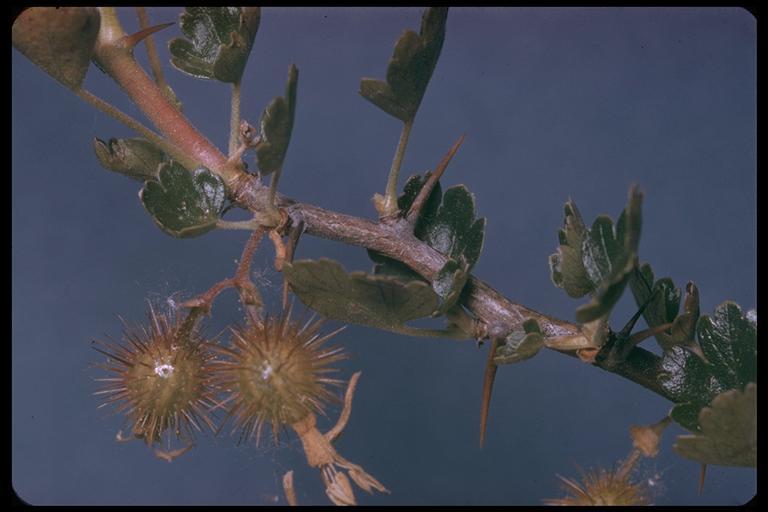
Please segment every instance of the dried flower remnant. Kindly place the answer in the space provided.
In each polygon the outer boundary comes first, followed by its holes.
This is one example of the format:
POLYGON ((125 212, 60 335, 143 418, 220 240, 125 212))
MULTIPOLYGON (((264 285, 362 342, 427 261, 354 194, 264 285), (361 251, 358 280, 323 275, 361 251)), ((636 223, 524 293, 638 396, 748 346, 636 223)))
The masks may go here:
POLYGON ((633 441, 633 445, 635 449, 640 451, 644 456, 652 458, 658 454, 661 437, 664 430, 672 421, 670 417, 667 416, 655 424, 647 426, 630 426, 630 435, 633 441))
MULTIPOLYGON (((169 462, 193 446, 195 431, 202 431, 201 425, 205 425, 213 431, 215 427, 208 413, 215 405, 215 388, 211 380, 212 356, 207 345, 193 325, 194 319, 189 318, 183 322, 155 312, 150 305, 149 326, 126 328, 124 337, 127 344, 96 340, 94 348, 108 357, 107 362, 95 365, 107 371, 112 376, 96 379, 105 386, 94 394, 107 397, 101 406, 114 405, 117 412, 124 412, 131 424, 131 437, 142 439, 150 446, 161 442, 167 450, 157 449, 155 454, 169 462), (170 449, 174 438, 184 444, 181 448, 170 449)), ((122 435, 118 433, 117 440, 127 440, 122 435)))
POLYGON ((351 413, 351 406, 355 388, 361 372, 357 372, 351 378, 346 391, 343 410, 335 426, 324 434, 320 433, 316 427, 316 418, 314 414, 310 414, 303 420, 291 426, 301 439, 309 466, 321 468, 321 475, 326 488, 326 494, 335 505, 353 505, 357 504, 348 476, 364 491, 371 493, 375 490, 385 493, 390 493, 382 484, 360 466, 350 462, 339 455, 331 444, 341 433, 345 427, 351 413), (346 468, 348 475, 341 471, 346 468))

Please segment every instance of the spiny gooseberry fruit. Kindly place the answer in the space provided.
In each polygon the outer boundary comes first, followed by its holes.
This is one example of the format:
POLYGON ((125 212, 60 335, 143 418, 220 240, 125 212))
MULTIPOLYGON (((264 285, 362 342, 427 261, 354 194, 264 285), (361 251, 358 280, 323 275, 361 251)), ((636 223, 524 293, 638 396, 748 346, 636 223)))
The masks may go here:
POLYGON ((127 345, 111 341, 95 341, 104 348, 93 347, 108 357, 107 363, 95 365, 110 373, 111 377, 96 379, 106 385, 95 394, 105 395, 105 403, 99 407, 112 404, 116 406, 116 412, 125 412, 132 425, 132 434, 138 438, 143 438, 150 447, 166 433, 168 446, 173 436, 190 445, 194 437, 194 431, 201 431, 201 422, 215 432, 215 427, 208 413, 215 405, 215 388, 212 384, 211 367, 213 356, 189 318, 185 321, 172 320, 168 315, 156 313, 150 305, 149 328, 143 325, 125 329, 124 336, 127 345))
POLYGON ((600 469, 582 474, 582 484, 558 475, 563 484, 563 488, 567 493, 565 497, 557 499, 548 499, 543 502, 548 505, 573 506, 635 506, 650 505, 651 498, 645 486, 631 481, 627 472, 619 471, 614 472, 600 469))
POLYGON ((289 309, 280 316, 271 316, 252 321, 244 328, 231 328, 232 340, 230 347, 211 347, 214 351, 223 357, 214 363, 215 384, 230 394, 222 403, 231 403, 224 422, 233 417, 234 431, 240 429, 242 441, 255 437, 258 446, 263 425, 269 424, 276 440, 281 428, 292 425, 315 413, 324 414, 324 405, 339 399, 329 390, 329 386, 340 386, 343 381, 326 376, 337 370, 329 366, 347 357, 340 347, 324 347, 325 342, 344 328, 323 336, 318 333, 324 321, 302 323, 291 321, 289 309))

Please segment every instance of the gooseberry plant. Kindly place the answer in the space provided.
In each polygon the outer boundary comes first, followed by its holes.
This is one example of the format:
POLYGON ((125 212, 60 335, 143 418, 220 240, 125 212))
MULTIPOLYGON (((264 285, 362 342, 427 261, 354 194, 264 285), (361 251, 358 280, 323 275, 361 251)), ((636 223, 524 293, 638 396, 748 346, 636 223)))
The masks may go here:
MULTIPOLYGON (((440 181, 464 140, 461 135, 433 170, 408 178, 398 194, 399 175, 410 135, 446 37, 447 8, 426 8, 418 31, 407 30, 397 41, 382 78, 362 78, 358 94, 403 125, 383 192, 373 195, 374 219, 358 218, 304 203, 277 192, 301 98, 298 66, 289 64, 284 88, 251 123, 239 111, 244 71, 261 23, 261 9, 254 7, 189 7, 179 17, 180 36, 168 41, 172 67, 188 76, 225 83, 232 89, 228 151, 219 150, 184 115, 185 106, 166 82, 152 38, 171 24, 152 25, 140 8, 141 30, 126 34, 113 8, 29 8, 13 25, 13 44, 21 53, 85 101, 136 131, 138 137, 92 141, 95 154, 102 167, 138 181, 140 202, 160 230, 175 238, 198 237, 217 229, 239 229, 250 233, 234 273, 186 301, 174 316, 150 310, 148 325, 127 326, 122 342, 99 341, 93 347, 106 356, 98 394, 125 415, 129 430, 117 434, 120 440, 141 439, 168 462, 190 450, 201 431, 233 430, 246 442, 262 443, 264 425, 276 436, 287 430, 300 438, 308 465, 319 470, 328 498, 337 505, 357 503, 353 485, 367 492, 397 492, 337 452, 333 445, 350 418, 359 372, 346 381, 333 377, 334 364, 347 357, 342 348, 326 345, 335 332, 323 332, 321 322, 297 322, 290 295, 323 317, 400 334, 487 342, 489 349, 483 384, 480 439, 483 443, 497 368, 524 362, 547 348, 632 381, 674 404, 659 423, 632 429, 633 449, 612 481, 624 481, 639 456, 655 457, 662 430, 673 421, 691 432, 678 438, 674 451, 701 464, 756 467, 756 313, 727 300, 708 314, 699 310, 699 291, 693 281, 682 286, 657 275, 639 256, 643 197, 637 185, 630 188, 626 205, 615 220, 604 215, 586 223, 573 200, 566 202, 556 252, 548 258, 553 283, 570 297, 589 299, 575 310, 575 322, 562 321, 509 300, 471 273, 483 249, 486 219, 478 216, 474 195, 463 184, 443 188, 440 181), (333 259, 295 259, 300 239, 307 234, 366 249, 374 265, 372 272, 348 271, 333 259), (268 239, 274 250, 274 268, 283 275, 281 311, 270 311, 251 275, 252 255, 268 239), (150 128, 81 87, 90 64, 116 81, 155 128, 150 128), (207 338, 203 328, 217 295, 230 287, 236 290, 246 318, 219 337, 207 338), (315 421, 333 402, 344 404, 337 423, 322 434, 315 421), (626 320, 611 315, 625 292, 635 298, 637 313, 626 320), (137 63, 133 52, 147 44, 153 78, 137 63), (444 328, 414 327, 411 322, 424 318, 444 318, 444 328), (661 357, 638 346, 653 337, 662 349, 661 357), (223 219, 233 208, 248 212, 248 220, 223 219), (648 328, 633 328, 642 316, 648 328)), ((571 492, 595 503, 590 489, 564 479, 571 492)), ((643 503, 646 497, 618 490, 616 503, 643 503)), ((296 503, 291 471, 283 479, 287 501, 296 503)))

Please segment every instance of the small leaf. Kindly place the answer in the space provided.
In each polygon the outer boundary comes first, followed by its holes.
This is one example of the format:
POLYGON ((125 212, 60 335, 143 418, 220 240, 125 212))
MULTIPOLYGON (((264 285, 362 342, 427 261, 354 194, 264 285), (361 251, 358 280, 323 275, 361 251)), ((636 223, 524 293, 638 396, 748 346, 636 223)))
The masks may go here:
POLYGON ((163 94, 168 101, 180 112, 183 110, 183 105, 176 95, 175 91, 168 85, 166 84, 162 90, 163 94))
POLYGON ((240 81, 260 23, 260 9, 256 7, 186 7, 180 18, 180 28, 186 38, 174 38, 169 44, 172 65, 182 72, 198 78, 213 79, 227 83, 236 83, 240 81))
POLYGON ((215 228, 225 201, 225 186, 222 179, 204 167, 199 168, 191 173, 174 161, 161 164, 159 171, 159 182, 147 181, 139 194, 145 208, 152 216, 156 223, 163 231, 172 236, 182 238, 198 236, 215 228))
POLYGON ((649 327, 654 327, 668 323, 673 323, 672 328, 667 332, 662 332, 656 335, 656 340, 666 352, 677 344, 702 358, 706 362, 701 350, 695 339, 696 326, 699 316, 699 291, 693 282, 689 282, 686 286, 686 294, 682 312, 678 315, 680 300, 680 290, 676 288, 670 278, 664 278, 654 282, 654 274, 649 264, 645 263, 630 277, 630 287, 638 305, 648 303, 643 315, 649 327), (651 298, 652 293, 656 294, 651 298))
POLYGON ((405 322, 430 315, 438 306, 438 299, 427 282, 419 281, 404 283, 395 278, 384 276, 374 276, 359 272, 347 273, 338 262, 324 258, 316 261, 304 260, 284 264, 283 273, 297 297, 307 306, 327 317, 349 323, 354 323, 399 332, 405 322))
POLYGON ((536 355, 544 344, 544 337, 538 324, 535 319, 527 319, 523 324, 524 332, 522 336, 518 333, 511 334, 506 338, 505 343, 497 348, 494 358, 494 362, 498 365, 511 364, 523 361, 536 355))
POLYGON ((388 65, 386 82, 367 78, 361 79, 360 94, 386 112, 404 122, 414 118, 435 67, 443 45, 448 8, 442 7, 425 9, 422 19, 420 34, 408 30, 398 40, 388 65))
POLYGON ((636 186, 630 188, 628 203, 617 221, 615 235, 611 227, 611 220, 603 215, 597 218, 591 230, 585 237, 582 243, 582 261, 587 272, 596 287, 591 302, 578 308, 576 312, 576 319, 580 322, 586 323, 602 316, 607 316, 620 298, 638 263, 637 251, 640 233, 641 217, 640 208, 642 196, 636 186))
POLYGON ((440 316, 456 304, 467 281, 469 276, 466 265, 462 265, 455 260, 450 259, 441 269, 437 274, 432 283, 432 287, 434 291, 440 299, 439 307, 433 312, 433 316, 440 316))
POLYGON ((100 15, 98 9, 93 7, 32 7, 23 11, 14 22, 12 28, 12 40, 13 46, 40 68, 67 87, 75 91, 79 90, 87 72, 100 27, 100 15))
POLYGON ((553 284, 564 289, 569 296, 577 298, 592 292, 592 300, 576 310, 576 319, 582 323, 588 323, 602 317, 607 317, 621 296, 637 264, 637 251, 640 233, 642 196, 635 185, 630 190, 627 205, 617 221, 615 230, 611 219, 604 215, 598 216, 591 229, 587 230, 574 203, 570 201, 565 204, 565 227, 558 232, 559 243, 558 252, 550 256, 549 262, 553 284))
MULTIPOLYGON (((434 187, 423 207, 416 222, 414 232, 415 236, 454 261, 457 266, 462 261, 466 267, 467 277, 480 255, 484 240, 485 218, 476 219, 474 196, 462 185, 457 185, 448 189, 443 195, 439 181, 434 187)), ((398 262, 373 251, 369 251, 369 255, 377 264, 374 268, 374 272, 379 275, 395 275, 404 280, 422 278, 417 274, 398 262)), ((408 179, 398 200, 399 211, 407 211, 430 175, 429 171, 424 175, 414 175, 408 179)))
MULTIPOLYGON (((671 279, 667 278, 656 280, 652 268, 648 263, 644 263, 637 270, 630 279, 630 287, 636 302, 638 306, 648 303, 642 315, 650 328, 673 322, 678 313, 681 296, 680 289, 675 287, 671 279)), ((671 347, 668 333, 662 333, 655 337, 662 347, 671 347)))
POLYGON ((295 114, 298 71, 295 65, 291 65, 286 86, 285 97, 275 97, 262 114, 260 122, 261 139, 256 148, 258 166, 262 175, 267 175, 282 167, 286 152, 290 141, 295 114))
POLYGON ((101 165, 107 169, 141 181, 157 179, 159 165, 169 159, 164 152, 148 141, 141 138, 118 139, 112 138, 106 143, 98 138, 94 138, 94 150, 101 165))
POLYGON ((602 317, 595 320, 579 326, 579 330, 576 334, 549 337, 545 338, 544 343, 548 348, 559 350, 585 350, 600 349, 606 341, 608 333, 607 317, 602 317))
MULTIPOLYGON (((716 308, 712 316, 704 315, 698 320, 697 331, 699 345, 709 364, 677 345, 664 353, 661 364, 664 373, 660 383, 669 394, 673 396, 676 402, 683 403, 689 402, 695 406, 704 407, 718 394, 731 389, 742 389, 747 383, 756 381, 757 366, 756 359, 756 326, 745 317, 737 304, 727 301, 716 308)), ((688 428, 692 422, 688 421, 688 425, 681 423, 688 428)), ((678 420, 674 413, 673 419, 678 420)))
POLYGON ((699 422, 701 429, 700 434, 678 436, 677 441, 673 447, 676 452, 683 457, 705 464, 732 466, 756 467, 757 451, 757 415, 756 384, 750 382, 743 391, 735 389, 720 394, 713 400, 711 406, 703 408, 699 414, 699 422))
POLYGON ((586 231, 582 218, 576 206, 571 200, 564 205, 565 221, 565 227, 559 231, 560 245, 557 253, 550 255, 551 278, 556 286, 564 289, 571 298, 579 298, 594 290, 595 286, 589 277, 582 262, 582 244, 586 231))
POLYGON ((444 193, 442 203, 431 223, 425 223, 414 234, 439 252, 453 259, 463 258, 467 265, 468 270, 472 268, 479 257, 483 243, 485 223, 485 218, 475 220, 475 212, 474 197, 464 185, 457 185, 450 188, 444 193))

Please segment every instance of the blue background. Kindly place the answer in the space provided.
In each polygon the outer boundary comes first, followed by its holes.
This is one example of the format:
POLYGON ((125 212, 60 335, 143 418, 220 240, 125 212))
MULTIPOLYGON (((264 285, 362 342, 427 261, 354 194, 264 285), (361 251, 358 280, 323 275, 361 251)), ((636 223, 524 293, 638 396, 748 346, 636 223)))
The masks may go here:
MULTIPOLYGON (((509 298, 568 321, 578 304, 550 282, 547 256, 555 251, 564 200, 575 199, 587 223, 602 212, 617 216, 632 182, 645 192, 640 257, 680 286, 693 279, 700 289, 702 313, 731 298, 747 310, 756 306, 756 20, 746 11, 733 8, 645 8, 581 9, 455 8, 449 14, 446 41, 413 130, 400 179, 433 168, 460 134, 468 136, 443 180, 444 186, 465 182, 475 194, 480 215, 489 217, 483 254, 473 272, 509 298)), ((196 449, 168 465, 139 442, 115 443, 123 419, 97 407, 98 354, 89 347, 91 339, 121 336, 120 315, 130 322, 145 320, 147 298, 160 308, 201 291, 233 272, 247 233, 215 232, 196 239, 177 241, 158 230, 138 202, 138 183, 100 169, 91 147, 92 138, 134 136, 128 129, 92 109, 13 50, 13 204, 12 405, 13 487, 23 499, 39 504, 284 504, 279 478, 293 468, 300 504, 327 504, 318 472, 306 466, 300 443, 293 435, 275 446, 236 446, 236 438, 201 436, 196 449)), ((350 424, 336 445, 342 456, 362 465, 392 491, 391 495, 356 493, 361 504, 535 504, 562 494, 556 474, 577 478, 578 468, 610 467, 630 452, 629 425, 654 423, 669 411, 670 403, 632 383, 551 351, 498 371, 485 449, 477 448, 481 385, 486 352, 474 343, 411 338, 353 326, 335 338, 353 356, 342 365, 345 376, 363 370, 350 424)), ((290 62, 300 69, 297 118, 280 189, 289 196, 346 213, 374 218, 370 197, 383 189, 401 125, 356 94, 361 76, 382 78, 397 37, 405 28, 419 29, 419 8, 267 8, 244 80, 242 113, 254 125, 268 100, 281 93, 290 62)), ((656 504, 740 504, 754 496, 757 476, 753 469, 710 467, 703 496, 696 495, 699 466, 672 452, 677 426, 667 429, 660 456, 641 465, 636 478, 653 481, 656 504)), ((223 84, 196 80, 168 68, 166 76, 184 103, 184 112, 218 147, 226 147, 230 96, 223 84)), ((364 250, 304 236, 299 258, 335 257, 349 270, 372 268, 364 250)), ((85 86, 133 116, 141 116, 115 84, 93 67, 85 86)), ((281 281, 266 243, 253 262, 258 282, 275 305, 281 281)), ((217 300, 207 332, 215 333, 242 317, 231 291, 217 300)), ((612 317, 620 323, 635 311, 631 297, 624 297, 612 317)), ((150 9, 153 22, 177 21, 177 9, 150 9)), ((161 53, 167 57, 166 41, 179 33, 177 25, 159 34, 161 53)), ((127 31, 137 29, 133 10, 119 9, 127 31)))

